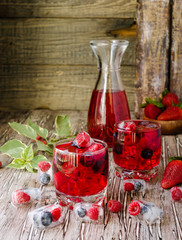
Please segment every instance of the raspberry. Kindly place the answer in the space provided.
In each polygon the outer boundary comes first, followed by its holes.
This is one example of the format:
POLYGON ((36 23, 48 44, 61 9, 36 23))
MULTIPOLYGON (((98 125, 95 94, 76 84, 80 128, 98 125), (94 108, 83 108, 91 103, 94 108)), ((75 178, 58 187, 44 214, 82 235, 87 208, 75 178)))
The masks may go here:
POLYGON ((87 216, 92 220, 98 220, 99 212, 99 210, 97 206, 94 206, 90 208, 87 212, 87 216))
POLYGON ((60 218, 61 214, 61 209, 62 208, 58 207, 56 208, 51 211, 53 220, 53 222, 55 222, 60 218))
POLYGON ((89 147, 91 145, 92 141, 92 139, 91 139, 89 134, 85 132, 80 132, 82 133, 79 133, 76 137, 73 142, 73 144, 75 147, 82 148, 89 147))
POLYGON ((134 184, 130 183, 126 183, 128 182, 124 183, 124 190, 126 191, 130 191, 134 190, 134 184))
POLYGON ((91 145, 88 149, 88 151, 93 152, 100 150, 104 148, 103 145, 95 143, 91 145))
POLYGON ((2 162, 0 160, 0 169, 2 166, 2 162))
POLYGON ((121 211, 122 207, 122 204, 118 201, 114 200, 110 200, 108 203, 107 207, 108 209, 109 210, 114 213, 116 213, 120 211, 121 211))
POLYGON ((182 197, 182 190, 181 192, 180 188, 176 187, 174 187, 169 191, 171 192, 171 196, 174 201, 180 201, 182 197))
POLYGON ((19 205, 20 204, 28 203, 30 200, 31 199, 29 195, 24 192, 20 191, 19 190, 16 194, 16 201, 19 205))
POLYGON ((125 122, 124 127, 125 130, 132 131, 136 131, 136 124, 133 122, 125 122))
POLYGON ((137 215, 140 213, 140 208, 141 210, 140 204, 136 201, 132 201, 129 206, 128 210, 130 215, 136 216, 137 215))
POLYGON ((51 166, 51 164, 49 162, 45 161, 40 161, 38 164, 39 169, 43 172, 45 172, 49 170, 51 166))

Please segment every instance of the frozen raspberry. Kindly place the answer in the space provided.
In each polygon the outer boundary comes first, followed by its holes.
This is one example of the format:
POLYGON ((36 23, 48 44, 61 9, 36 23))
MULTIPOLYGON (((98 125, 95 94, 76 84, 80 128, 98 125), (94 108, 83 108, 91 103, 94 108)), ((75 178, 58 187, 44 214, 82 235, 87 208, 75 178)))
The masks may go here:
POLYGON ((182 190, 181 192, 180 188, 176 187, 174 187, 169 191, 171 192, 171 196, 174 201, 180 201, 182 197, 182 190))
POLYGON ((88 149, 88 151, 93 152, 100 150, 104 148, 103 145, 95 143, 91 145, 88 149))
POLYGON ((110 200, 108 203, 107 207, 108 209, 109 210, 114 213, 120 212, 122 208, 122 204, 118 201, 114 200, 110 200))
POLYGON ((134 184, 130 183, 126 183, 128 182, 124 183, 124 190, 126 191, 130 191, 134 190, 134 184))
POLYGON ((62 208, 58 207, 56 208, 51 211, 53 220, 53 222, 56 222, 61 216, 61 209, 62 208))
POLYGON ((128 210, 130 215, 136 216, 137 215, 140 213, 140 208, 141 210, 140 204, 136 201, 132 201, 129 206, 128 210))
POLYGON ((94 206, 90 208, 87 212, 87 216, 92 220, 98 220, 99 212, 99 210, 97 206, 94 206))
POLYGON ((38 164, 39 169, 43 172, 46 172, 50 169, 51 165, 49 162, 45 161, 40 161, 38 164))
POLYGON ((125 130, 130 131, 136 131, 136 124, 133 122, 125 122, 124 127, 125 130))
POLYGON ((89 134, 85 132, 82 132, 78 134, 74 140, 73 143, 74 146, 79 148, 83 148, 88 147, 92 144, 93 140, 91 139, 89 134))
POLYGON ((31 199, 29 195, 24 192, 20 191, 19 190, 16 194, 16 201, 19 205, 20 204, 28 203, 30 200, 31 199))

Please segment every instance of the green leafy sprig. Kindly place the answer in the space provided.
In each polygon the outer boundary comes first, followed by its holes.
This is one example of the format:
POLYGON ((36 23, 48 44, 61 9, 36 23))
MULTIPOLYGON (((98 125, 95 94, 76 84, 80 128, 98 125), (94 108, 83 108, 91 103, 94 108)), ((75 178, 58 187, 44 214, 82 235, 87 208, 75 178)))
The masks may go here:
POLYGON ((40 151, 44 152, 50 156, 53 156, 53 148, 55 143, 62 139, 73 137, 72 132, 72 128, 68 114, 64 116, 60 115, 55 118, 55 126, 56 130, 54 132, 55 138, 50 139, 51 135, 46 128, 43 128, 33 122, 28 118, 28 124, 23 124, 15 122, 9 123, 10 127, 17 132, 22 135, 32 140, 34 144, 32 143, 28 146, 19 140, 15 139, 7 141, 5 144, 0 147, 0 152, 9 156, 13 159, 11 163, 6 167, 20 169, 25 169, 30 172, 35 172, 38 168, 38 163, 41 161, 48 161, 48 159, 43 155, 36 154, 40 151))

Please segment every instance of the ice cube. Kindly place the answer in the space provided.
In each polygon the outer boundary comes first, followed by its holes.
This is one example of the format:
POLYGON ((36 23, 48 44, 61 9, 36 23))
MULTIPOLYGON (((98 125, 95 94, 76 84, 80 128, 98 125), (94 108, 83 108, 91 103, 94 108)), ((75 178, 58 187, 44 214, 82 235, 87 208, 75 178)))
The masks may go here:
POLYGON ((145 192, 146 188, 146 185, 144 180, 136 179, 126 179, 128 180, 123 180, 121 184, 121 188, 123 191, 127 191, 132 192, 132 191, 141 192, 145 192))
POLYGON ((50 205, 44 206, 40 208, 34 210, 29 213, 29 218, 34 227, 40 230, 44 230, 45 229, 54 227, 62 223, 64 219, 64 215, 63 215, 61 206, 58 204, 53 204, 55 205, 50 205))
POLYGON ((41 193, 40 189, 36 188, 26 188, 24 189, 20 189, 12 192, 12 204, 16 206, 22 206, 22 205, 30 203, 34 201, 35 200, 40 201, 41 199, 41 193))
POLYGON ((173 187, 172 189, 171 187, 170 193, 170 197, 172 201, 181 202, 182 202, 182 187, 173 187))
POLYGON ((51 162, 45 161, 41 161, 40 163, 39 161, 38 170, 38 176, 39 180, 42 185, 46 185, 50 183, 53 183, 52 165, 51 162), (45 165, 46 163, 49 166, 51 166, 47 168, 45 165))
POLYGON ((74 211, 75 215, 77 220, 80 220, 84 222, 102 222, 103 220, 103 208, 98 205, 89 203, 82 203, 84 202, 75 204, 73 211, 74 211))
POLYGON ((128 209, 129 209, 129 213, 131 216, 135 216, 141 221, 146 223, 150 225, 157 222, 158 221, 162 218, 163 214, 163 210, 158 207, 153 203, 152 202, 140 201, 136 200, 131 202, 128 209))

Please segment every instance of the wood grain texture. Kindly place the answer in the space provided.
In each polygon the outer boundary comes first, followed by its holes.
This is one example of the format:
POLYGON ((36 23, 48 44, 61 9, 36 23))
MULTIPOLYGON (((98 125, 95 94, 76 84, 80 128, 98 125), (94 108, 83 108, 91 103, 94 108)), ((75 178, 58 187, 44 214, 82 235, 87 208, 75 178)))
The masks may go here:
MULTIPOLYGON (((3 64, 72 64, 91 64, 96 63, 96 60, 89 45, 90 40, 97 39, 114 39, 110 32, 117 29, 129 27, 133 22, 133 20, 113 19, 86 19, 88 18, 78 19, 67 18, 61 19, 54 18, 44 19, 35 18, 33 19, 2 19, 0 22, 0 33, 1 37, 0 42, 0 63, 3 64)), ((123 65, 135 65, 135 38, 129 38, 130 43, 123 59, 123 65)))
POLYGON ((180 99, 181 102, 182 100, 182 44, 181 40, 182 36, 182 30, 181 32, 182 26, 182 5, 181 1, 177 0, 179 1, 173 1, 172 18, 172 37, 171 56, 171 63, 170 86, 170 90, 178 95, 180 99))
MULTIPOLYGON (((85 65, 76 66, 48 65, 2 65, 0 68, 1 77, 0 86, 0 93, 1 97, 0 106, 1 109, 29 109, 44 108, 55 109, 88 110, 91 94, 97 79, 97 66, 85 65)), ((130 110, 134 111, 134 89, 135 67, 131 66, 121 66, 121 77, 123 81, 129 102, 130 110)))
POLYGON ((143 102, 146 97, 157 98, 163 89, 167 86, 168 82, 168 65, 169 43, 169 20, 170 16, 169 11, 169 0, 145 0, 147 1, 138 0, 137 19, 138 28, 137 29, 137 52, 136 61, 137 69, 135 87, 135 109, 136 117, 139 118, 142 114, 143 110, 140 110, 139 105, 143 102))
MULTIPOLYGON (((86 239, 91 240, 96 239, 109 240, 113 239, 118 240, 152 240, 171 239, 178 240, 182 239, 182 231, 181 227, 182 217, 182 209, 180 203, 172 204, 169 200, 169 190, 165 190, 161 189, 160 184, 164 170, 168 162, 168 156, 182 155, 182 135, 176 136, 167 136, 163 137, 163 151, 159 169, 159 174, 157 178, 152 181, 147 183, 147 191, 145 195, 137 194, 123 193, 120 189, 120 180, 114 177, 113 168, 113 162, 112 153, 109 154, 110 162, 110 179, 106 199, 106 203, 111 199, 117 199, 123 203, 123 208, 121 213, 116 214, 109 212, 105 206, 105 213, 104 224, 97 224, 83 223, 76 221, 73 212, 69 211, 65 209, 65 219, 64 224, 52 229, 44 231, 38 231, 33 228, 28 218, 28 212, 41 205, 52 203, 56 200, 53 186, 48 186, 44 187, 46 191, 42 201, 38 203, 34 203, 30 206, 16 209, 13 208, 10 202, 10 195, 13 190, 25 187, 40 187, 38 180, 37 175, 18 170, 1 168, 0 170, 1 174, 0 189, 0 239, 4 239, 9 240, 13 239, 30 240, 53 240, 57 239, 70 240, 86 239), (144 200, 153 202, 164 210, 164 217, 159 225, 155 224, 151 227, 140 223, 131 218, 128 213, 128 206, 132 199, 144 200)), ((1 115, 11 122, 11 116, 16 121, 26 123, 28 117, 42 126, 51 130, 53 127, 54 119, 57 114, 69 114, 74 128, 79 131, 86 122, 86 112, 71 111, 67 112, 43 110, 38 110, 21 114, 17 113, 0 113, 0 121, 2 121, 1 115)), ((7 126, 6 128, 7 132, 0 140, 0 145, 12 138, 17 138, 28 144, 30 141, 23 137, 17 134, 7 126)), ((5 166, 11 159, 1 154, 1 160, 5 166)), ((4 128, 0 123, 0 132, 4 128)))
POLYGON ((116 18, 134 18, 136 15, 136 0, 117 0, 113 2, 112 0, 104 0, 106 1, 96 0, 92 1, 90 0, 86 1, 82 0, 83 1, 77 0, 68 0, 70 1, 64 0, 61 1, 57 0, 52 1, 40 0, 36 1, 32 0, 28 1, 29 0, 21 0, 17 1, 13 0, 1 0, 0 5, 0 16, 3 17, 26 17, 24 18, 31 17, 66 17, 64 18, 71 17, 75 17, 80 18, 84 17, 109 18, 115 17, 116 18))

